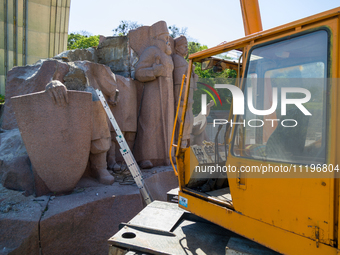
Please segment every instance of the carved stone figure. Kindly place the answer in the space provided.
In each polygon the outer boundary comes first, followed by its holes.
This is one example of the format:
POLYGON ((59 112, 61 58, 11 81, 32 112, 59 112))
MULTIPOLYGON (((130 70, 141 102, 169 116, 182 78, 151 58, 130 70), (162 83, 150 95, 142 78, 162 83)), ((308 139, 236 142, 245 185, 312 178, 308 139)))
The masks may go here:
MULTIPOLYGON (((185 36, 180 36, 174 39, 174 44, 175 52, 172 56, 174 64, 174 75, 173 73, 174 81, 175 107, 177 109, 182 79, 183 74, 187 75, 188 69, 188 63, 184 58, 188 53, 188 45, 187 40, 185 36)), ((190 138, 192 130, 194 120, 194 116, 192 110, 192 106, 194 102, 193 98, 193 94, 197 87, 198 76, 192 71, 191 84, 189 94, 187 109, 184 126, 183 132, 183 136, 181 146, 184 148, 188 146, 190 142, 190 138)), ((176 139, 178 136, 178 131, 181 118, 183 110, 184 101, 186 84, 184 84, 179 111, 177 120, 178 122, 177 129, 176 127, 177 132, 176 139)))
POLYGON ((107 152, 111 146, 111 136, 106 114, 100 101, 96 94, 95 89, 100 89, 105 96, 108 103, 112 106, 116 105, 116 99, 117 83, 115 75, 111 71, 109 67, 103 65, 85 61, 75 61, 75 70, 83 71, 84 75, 75 75, 76 71, 70 72, 64 77, 65 85, 69 88, 71 88, 73 83, 80 85, 79 80, 85 79, 85 84, 86 90, 92 93, 93 105, 93 122, 92 137, 90 159, 91 174, 98 179, 101 183, 109 185, 114 182, 114 178, 107 170, 107 162, 106 158, 107 152))
MULTIPOLYGON (((93 88, 86 90, 93 94, 92 95, 92 112, 91 110, 92 117, 91 138, 90 157, 89 155, 91 172, 102 184, 110 185, 114 182, 114 178, 107 170, 106 154, 111 145, 111 138, 108 126, 106 114, 100 101, 93 88)), ((52 81, 46 86, 46 90, 57 105, 64 105, 68 104, 68 95, 67 88, 60 81, 52 81)), ((96 88, 101 81, 95 79, 96 75, 102 75, 102 79, 108 78, 107 75, 111 76, 109 72, 104 71, 94 64, 89 62, 85 63, 88 82, 96 88)), ((111 98, 114 97, 116 85, 112 84, 108 83, 104 83, 106 89, 102 89, 102 92, 109 96, 110 100, 107 101, 113 103, 111 98)), ((76 76, 68 75, 65 76, 66 83, 70 86, 70 83, 76 82, 76 76)), ((77 76, 81 78, 81 75, 77 76)))
POLYGON ((207 135, 205 130, 207 125, 207 117, 209 116, 211 107, 214 106, 214 102, 212 99, 207 105, 207 110, 206 115, 204 115, 200 112, 194 119, 192 134, 191 145, 203 145, 203 141, 209 141, 209 139, 207 135))
MULTIPOLYGON (((135 141, 135 137, 137 128, 137 88, 135 82, 130 78, 126 78, 120 75, 116 75, 117 84, 119 92, 118 101, 116 106, 110 105, 110 108, 123 134, 125 139, 129 146, 131 151, 133 150, 133 146, 135 141)), ((114 130, 112 125, 110 123, 111 138, 112 144, 108 152, 107 159, 109 169, 118 170, 122 170, 125 168, 125 164, 119 165, 118 162, 123 162, 124 160, 119 151, 120 147, 117 142, 116 137, 117 136, 114 130)))
POLYGON ((136 156, 139 161, 142 168, 150 168, 154 165, 169 165, 169 150, 172 131, 174 118, 173 72, 173 62, 171 56, 171 49, 169 41, 169 34, 166 23, 163 20, 154 24, 150 27, 141 27, 134 31, 130 32, 131 47, 139 54, 139 60, 136 66, 135 78, 139 81, 143 83, 144 89, 138 128, 136 156), (139 39, 144 34, 149 34, 150 45, 147 48, 145 44, 139 42, 135 43, 132 41, 139 39), (134 44, 140 44, 136 50, 134 44), (149 33, 146 32, 149 28, 149 33))
POLYGON ((47 88, 55 88, 44 92, 39 92, 11 98, 18 125, 30 159, 32 163, 35 182, 40 182, 41 186, 36 184, 36 191, 38 196, 44 193, 42 186, 46 185, 48 190, 54 192, 67 192, 73 189, 83 174, 87 164, 91 141, 91 131, 92 115, 91 95, 88 93, 73 91, 71 93, 63 94, 66 90, 65 86, 58 81, 53 81, 48 84, 47 88))
MULTIPOLYGON (((8 129, 12 129, 17 126, 11 101, 11 96, 22 95, 37 92, 44 90, 46 84, 53 80, 57 80, 62 83, 55 82, 51 83, 47 86, 47 90, 51 97, 50 102, 55 100, 56 106, 66 103, 68 93, 66 89, 91 92, 93 97, 90 96, 90 103, 92 111, 90 117, 93 122, 89 121, 86 122, 91 131, 91 135, 88 141, 91 148, 91 155, 86 157, 86 162, 90 157, 90 172, 93 177, 97 177, 100 182, 104 184, 112 184, 115 178, 107 172, 106 154, 111 144, 111 139, 109 127, 106 115, 100 101, 97 101, 95 92, 93 88, 101 89, 109 104, 114 104, 117 86, 115 76, 107 66, 86 61, 65 62, 54 60, 45 60, 33 66, 20 67, 14 68, 9 72, 9 85, 6 89, 6 104, 8 103, 6 111, 6 117, 2 126, 8 129)), ((35 178, 35 191, 40 195, 48 193, 48 190, 41 187, 47 187, 43 180, 37 184, 37 178, 35 178)), ((73 151, 72 155, 77 155, 77 151, 73 151)))

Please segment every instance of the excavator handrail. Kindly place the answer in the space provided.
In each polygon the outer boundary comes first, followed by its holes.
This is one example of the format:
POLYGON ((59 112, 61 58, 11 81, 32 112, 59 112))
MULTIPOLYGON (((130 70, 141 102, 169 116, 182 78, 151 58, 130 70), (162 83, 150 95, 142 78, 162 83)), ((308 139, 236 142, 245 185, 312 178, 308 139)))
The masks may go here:
POLYGON ((177 145, 173 144, 173 140, 175 132, 177 121, 179 111, 180 107, 181 100, 182 94, 185 78, 185 74, 183 74, 181 85, 181 87, 179 96, 178 103, 175 116, 173 130, 170 145, 169 153, 170 161, 174 171, 175 175, 178 176, 178 173, 174 165, 172 158, 172 147, 177 147, 177 145))

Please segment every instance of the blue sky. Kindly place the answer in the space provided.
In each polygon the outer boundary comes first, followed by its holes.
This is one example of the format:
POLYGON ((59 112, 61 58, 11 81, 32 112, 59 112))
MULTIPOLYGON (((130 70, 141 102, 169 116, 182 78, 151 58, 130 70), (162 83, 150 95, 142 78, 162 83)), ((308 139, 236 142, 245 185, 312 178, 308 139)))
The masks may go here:
MULTIPOLYGON (((121 20, 126 20, 135 21, 144 25, 151 25, 160 20, 166 21, 168 25, 175 25, 178 27, 187 27, 187 33, 189 37, 200 43, 213 47, 225 41, 231 41, 240 38, 244 36, 243 24, 239 0, 219 0, 209 1, 197 0, 193 1, 185 0, 174 0, 170 1, 160 0, 128 0, 124 1, 110 0, 71 0, 71 4, 69 28, 69 32, 87 31, 94 35, 101 34, 101 35, 112 36, 112 30, 118 26, 121 20)), ((259 2, 263 26, 264 30, 274 27, 299 19, 340 6, 340 0, 258 0, 259 2)))

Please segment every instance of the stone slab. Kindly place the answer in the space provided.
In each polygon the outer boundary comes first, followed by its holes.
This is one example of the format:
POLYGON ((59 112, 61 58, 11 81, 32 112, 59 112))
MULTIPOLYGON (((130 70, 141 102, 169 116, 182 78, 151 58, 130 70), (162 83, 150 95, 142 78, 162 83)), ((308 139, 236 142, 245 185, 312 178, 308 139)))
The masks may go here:
POLYGON ((49 198, 46 196, 35 198, 32 196, 25 197, 21 192, 11 190, 4 188, 0 183, 0 254, 39 254, 38 238, 38 223, 40 218, 46 207, 49 198))
POLYGON ((57 197, 49 203, 49 209, 42 218, 40 230, 41 234, 41 242, 43 254, 108 254, 108 248, 105 241, 115 232, 118 231, 118 227, 119 223, 130 219, 143 208, 141 197, 138 190, 132 186, 123 186, 115 183, 111 186, 85 188, 82 192, 80 188, 77 193, 67 196, 57 197))
MULTIPOLYGON (((87 177, 81 179, 74 190, 72 194, 68 195, 51 197, 48 203, 48 208, 41 219, 40 230, 41 250, 42 254, 108 254, 109 249, 107 241, 112 235, 118 231, 118 227, 121 222, 128 222, 138 213, 143 209, 143 204, 141 196, 136 185, 120 185, 117 181, 111 186, 102 185, 95 179, 87 177)), ((34 196, 24 197, 21 192, 4 189, 0 187, 0 206, 6 206, 8 201, 16 201, 17 197, 22 198, 25 202, 18 201, 16 205, 20 211, 10 209, 8 213, 0 213, 0 225, 9 226, 11 232, 7 233, 5 228, 0 227, 0 254, 39 254, 39 249, 38 242, 39 238, 38 231, 38 221, 41 215, 41 208, 45 210, 45 197, 34 198, 34 196), (8 200, 2 203, 4 197, 8 200), (43 202, 39 200, 43 198, 43 202)), ((158 167, 142 172, 147 182, 149 178, 164 184, 163 189, 160 186, 153 191, 166 194, 167 190, 169 177, 173 173, 171 167, 158 167), (160 174, 161 178, 155 177, 160 174)), ((158 194, 153 194, 156 198, 158 194)))
POLYGON ((158 174, 154 174, 149 177, 145 179, 145 182, 151 195, 154 200, 167 201, 167 192, 174 188, 178 187, 178 179, 171 167, 167 166, 169 167, 156 167, 151 170, 155 171, 159 171, 160 169, 164 169, 166 170, 162 172, 158 172, 158 174))

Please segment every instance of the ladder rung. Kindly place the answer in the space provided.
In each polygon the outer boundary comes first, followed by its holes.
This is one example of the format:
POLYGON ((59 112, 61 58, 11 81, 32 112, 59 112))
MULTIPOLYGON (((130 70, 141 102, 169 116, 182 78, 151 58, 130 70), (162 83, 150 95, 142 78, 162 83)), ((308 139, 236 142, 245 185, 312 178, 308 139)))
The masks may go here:
POLYGON ((96 92, 113 127, 116 132, 117 136, 116 137, 117 141, 121 148, 120 151, 126 163, 128 168, 130 171, 132 176, 138 187, 139 188, 142 195, 147 204, 151 203, 152 201, 151 197, 146 188, 144 185, 144 181, 142 175, 142 174, 138 166, 122 133, 109 107, 106 101, 104 96, 101 91, 97 89, 96 92))

